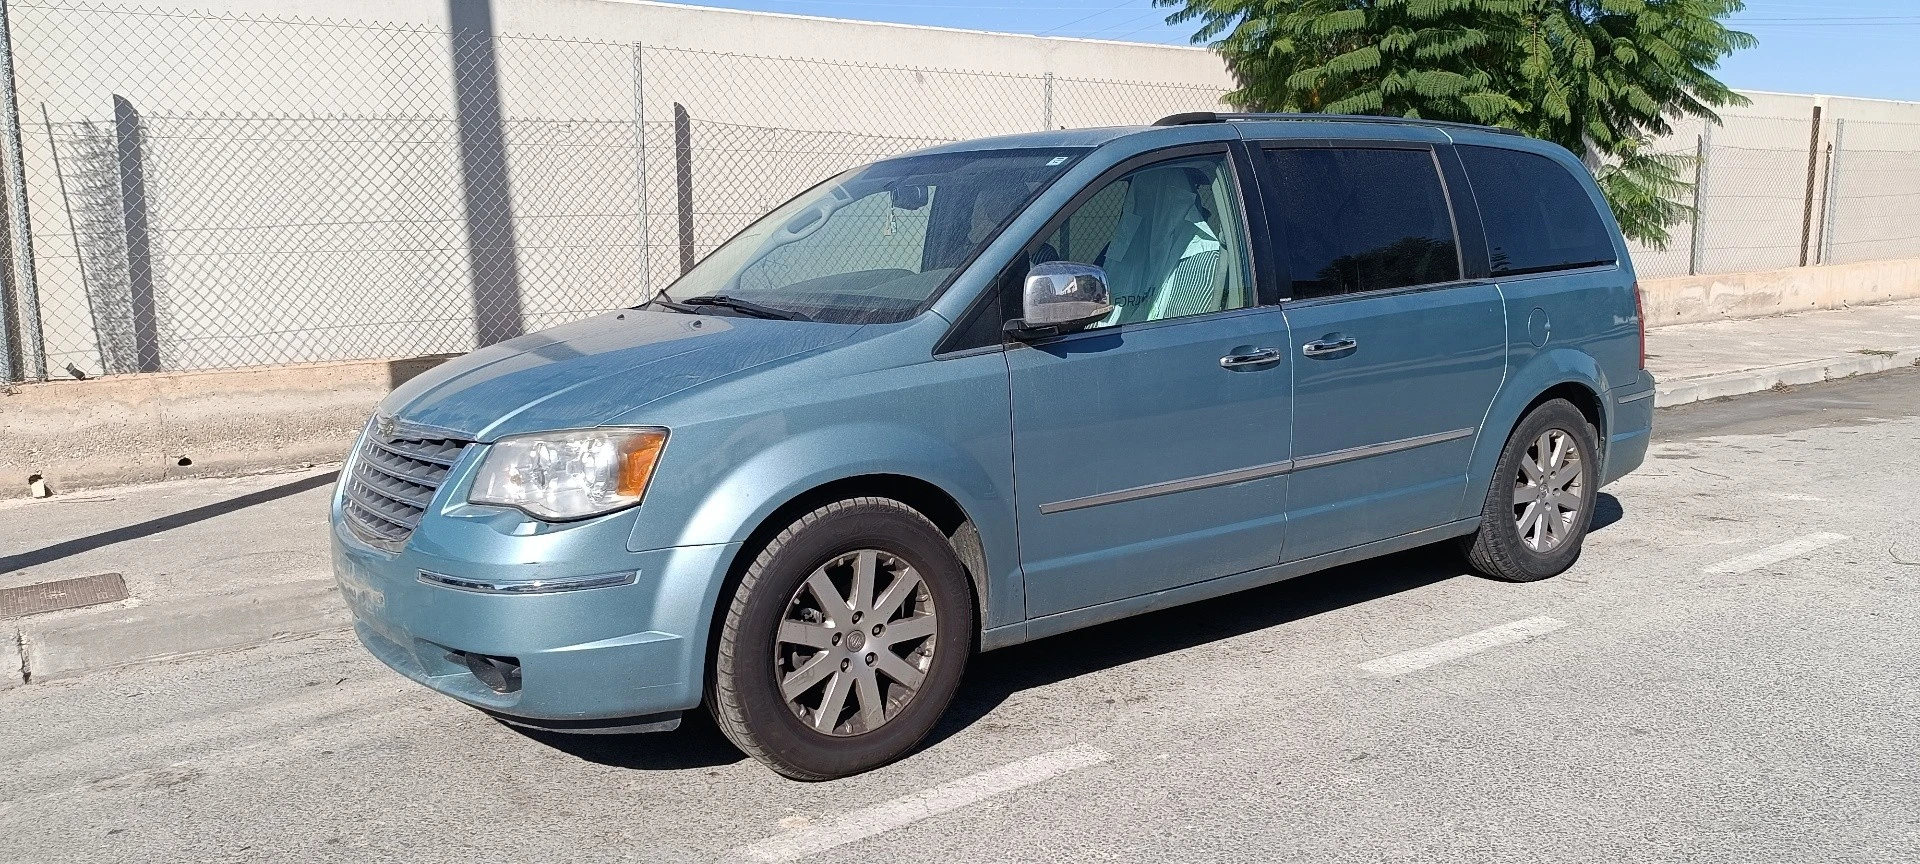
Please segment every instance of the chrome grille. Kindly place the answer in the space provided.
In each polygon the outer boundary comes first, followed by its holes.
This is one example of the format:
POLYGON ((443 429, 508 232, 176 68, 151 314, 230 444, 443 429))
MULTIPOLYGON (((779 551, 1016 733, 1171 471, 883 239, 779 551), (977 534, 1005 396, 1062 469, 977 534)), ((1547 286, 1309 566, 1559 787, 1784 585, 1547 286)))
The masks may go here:
POLYGON ((363 437, 347 471, 343 510, 349 526, 367 543, 395 551, 403 547, 467 442, 449 439, 420 439, 383 435, 371 428, 363 437))

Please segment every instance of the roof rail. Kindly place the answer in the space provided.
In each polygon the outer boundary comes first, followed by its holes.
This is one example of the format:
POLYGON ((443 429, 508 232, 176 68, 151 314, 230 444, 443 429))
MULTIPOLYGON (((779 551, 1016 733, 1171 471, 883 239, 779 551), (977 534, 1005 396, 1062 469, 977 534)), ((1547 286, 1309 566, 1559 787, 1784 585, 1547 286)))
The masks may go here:
POLYGON ((1499 127, 1459 122, 1371 115, 1296 113, 1247 113, 1187 112, 1166 116, 1154 122, 1152 126, 1175 126, 1238 121, 1301 121, 1346 122, 1421 126, 1464 129, 1520 136, 1518 131, 1499 127))

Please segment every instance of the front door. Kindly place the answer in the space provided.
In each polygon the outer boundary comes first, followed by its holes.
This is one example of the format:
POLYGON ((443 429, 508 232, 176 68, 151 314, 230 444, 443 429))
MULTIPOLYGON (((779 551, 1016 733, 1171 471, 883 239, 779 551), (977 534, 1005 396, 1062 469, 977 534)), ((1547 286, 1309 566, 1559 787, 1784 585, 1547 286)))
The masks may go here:
POLYGON ((1294 368, 1293 475, 1289 492, 1287 560, 1304 558, 1435 527, 1450 521, 1461 506, 1470 454, 1505 370, 1505 324, 1500 289, 1489 282, 1464 280, 1459 241, 1435 151, 1426 145, 1374 146, 1284 146, 1264 150, 1269 219, 1284 249, 1291 286, 1287 308, 1294 368))
POLYGON ((1117 308, 1110 317, 1078 333, 1009 350, 1019 535, 1030 618, 1072 610, 1278 563, 1283 535, 1291 365, 1281 310, 1259 305, 1250 275, 1241 183, 1223 146, 1216 152, 1191 152, 1128 170, 1087 196, 1034 249, 1030 261, 1067 260, 1103 267, 1117 308))

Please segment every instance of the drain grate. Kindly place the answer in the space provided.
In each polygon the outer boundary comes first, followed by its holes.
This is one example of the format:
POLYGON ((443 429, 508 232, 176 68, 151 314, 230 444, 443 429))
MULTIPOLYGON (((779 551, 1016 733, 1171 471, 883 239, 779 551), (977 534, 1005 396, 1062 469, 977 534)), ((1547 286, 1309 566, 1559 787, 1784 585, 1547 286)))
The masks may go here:
POLYGON ((47 582, 0 590, 0 618, 28 615, 126 600, 128 593, 121 573, 106 573, 91 576, 47 582))

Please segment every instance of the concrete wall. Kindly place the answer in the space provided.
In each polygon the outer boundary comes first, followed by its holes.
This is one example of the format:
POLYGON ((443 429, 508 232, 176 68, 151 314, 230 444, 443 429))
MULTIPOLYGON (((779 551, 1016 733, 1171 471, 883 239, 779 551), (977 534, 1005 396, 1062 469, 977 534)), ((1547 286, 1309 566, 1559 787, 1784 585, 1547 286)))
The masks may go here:
POLYGON ((114 376, 98 380, 0 386, 0 497, 26 497, 30 478, 41 477, 55 494, 90 487, 154 481, 176 477, 246 473, 339 461, 378 403, 394 387, 441 361, 439 357, 392 361, 358 361, 260 369, 114 376))
POLYGON ((56 375, 70 363, 89 375, 137 369, 144 351, 160 369, 192 369, 465 350, 484 340, 484 320, 499 314, 530 331, 638 300, 679 273, 672 121, 677 102, 693 117, 694 246, 702 254, 756 215, 812 183, 854 164, 948 140, 1045 128, 1147 122, 1165 114, 1213 107, 1230 82, 1218 57, 1201 49, 1000 34, 606 0, 141 0, 138 6, 55 0, 11 9, 48 363, 56 375), (154 335, 142 340, 133 310, 151 308, 154 335), (143 240, 130 227, 138 208, 143 240))
POLYGON ((1636 245, 1634 259, 1642 275, 1658 278, 1696 273, 1736 273, 1799 265, 1804 238, 1810 263, 1850 262, 1920 256, 1920 103, 1741 90, 1752 104, 1720 110, 1724 124, 1708 132, 1700 120, 1675 121, 1673 135, 1652 144, 1655 152, 1695 154, 1703 134, 1709 142, 1701 201, 1703 214, 1698 254, 1691 225, 1677 226, 1665 250, 1636 245), (1811 231, 1807 231, 1807 181, 1811 148, 1814 174, 1811 231), (1813 139, 1813 110, 1821 108, 1818 141, 1813 139))
POLYGON ((1649 327, 1737 318, 1749 318, 1883 302, 1920 297, 1920 258, 1810 267, 1797 267, 1755 272, 1640 280, 1643 313, 1649 327))
MULTIPOLYGON (((198 369, 464 351, 501 334, 547 327, 645 298, 680 272, 673 106, 691 116, 692 246, 702 255, 750 220, 811 183, 852 165, 948 140, 1061 126, 1140 124, 1173 112, 1214 108, 1232 82, 1217 56, 1203 49, 894 25, 615 0, 45 0, 11 7, 45 345, 51 374, 198 369)), ((1800 263, 1811 110, 1822 106, 1810 260, 1840 262, 1920 256, 1920 104, 1755 92, 1715 133, 1698 252, 1685 225, 1666 250, 1635 249, 1642 277, 1766 270, 1800 263), (1845 149, 1828 162, 1823 152, 1845 120, 1845 149)), ((1655 149, 1692 153, 1703 126, 1685 121, 1655 149)))

